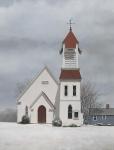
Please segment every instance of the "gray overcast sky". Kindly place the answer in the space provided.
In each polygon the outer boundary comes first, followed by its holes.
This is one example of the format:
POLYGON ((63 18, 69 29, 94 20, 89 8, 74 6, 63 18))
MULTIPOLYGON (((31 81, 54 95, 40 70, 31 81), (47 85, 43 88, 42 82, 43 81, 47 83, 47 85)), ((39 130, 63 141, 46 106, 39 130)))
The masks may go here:
POLYGON ((114 108, 114 65, 113 67, 114 59, 114 0, 57 0, 0 0, 0 108, 9 107, 15 107, 16 99, 16 91, 17 83, 22 83, 28 79, 32 79, 46 64, 57 78, 60 72, 61 62, 61 57, 59 54, 61 43, 68 31, 68 27, 67 23, 70 17, 76 23, 73 26, 73 31, 76 35, 80 43, 80 47, 83 51, 82 55, 80 55, 80 66, 83 79, 94 83, 102 95, 99 100, 105 103, 110 103, 114 108))

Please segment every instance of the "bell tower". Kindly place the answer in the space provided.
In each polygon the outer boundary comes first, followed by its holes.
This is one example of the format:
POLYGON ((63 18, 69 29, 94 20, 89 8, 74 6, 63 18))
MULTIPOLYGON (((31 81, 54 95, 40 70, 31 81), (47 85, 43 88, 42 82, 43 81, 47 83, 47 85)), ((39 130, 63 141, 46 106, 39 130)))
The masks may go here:
POLYGON ((83 124, 83 116, 81 112, 81 108, 80 91, 80 87, 81 77, 80 70, 78 62, 78 58, 81 51, 79 48, 79 42, 74 34, 72 30, 71 23, 71 19, 70 21, 70 29, 68 33, 62 43, 62 48, 60 52, 60 53, 62 56, 62 64, 60 76, 60 114, 60 118, 62 121, 63 125, 67 125, 74 124, 79 125, 83 124))
POLYGON ((78 41, 74 35, 72 31, 71 29, 65 38, 62 45, 63 53, 63 58, 62 67, 63 69, 67 68, 65 69, 70 68, 68 69, 78 68, 78 46, 79 42, 78 41))

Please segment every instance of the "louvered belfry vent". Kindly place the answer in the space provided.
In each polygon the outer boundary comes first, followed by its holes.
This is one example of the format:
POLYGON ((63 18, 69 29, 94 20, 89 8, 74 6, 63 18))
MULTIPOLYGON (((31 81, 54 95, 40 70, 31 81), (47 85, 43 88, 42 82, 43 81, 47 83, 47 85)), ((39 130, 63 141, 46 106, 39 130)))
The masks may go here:
POLYGON ((69 49, 71 50, 67 49, 66 49, 64 54, 65 64, 66 68, 72 67, 70 68, 76 68, 76 54, 74 49, 69 49))

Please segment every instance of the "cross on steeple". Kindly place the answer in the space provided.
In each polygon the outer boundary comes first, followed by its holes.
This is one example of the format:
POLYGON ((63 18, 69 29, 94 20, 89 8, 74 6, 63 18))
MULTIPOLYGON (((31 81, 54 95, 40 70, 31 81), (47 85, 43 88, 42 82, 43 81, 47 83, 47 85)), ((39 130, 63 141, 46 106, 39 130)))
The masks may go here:
POLYGON ((70 18, 69 23, 66 24, 69 24, 70 28, 70 31, 72 31, 72 24, 76 24, 72 22, 72 18, 71 20, 70 18))

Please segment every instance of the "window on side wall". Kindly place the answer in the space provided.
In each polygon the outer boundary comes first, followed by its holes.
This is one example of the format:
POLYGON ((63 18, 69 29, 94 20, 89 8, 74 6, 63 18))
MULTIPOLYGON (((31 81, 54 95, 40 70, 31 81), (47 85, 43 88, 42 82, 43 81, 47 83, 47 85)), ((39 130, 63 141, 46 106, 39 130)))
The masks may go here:
POLYGON ((64 88, 64 95, 67 96, 68 94, 68 86, 65 85, 64 88))
POLYGON ((73 85, 73 96, 76 96, 76 87, 77 86, 73 85))
POLYGON ((74 118, 77 119, 79 114, 77 113, 79 112, 74 112, 74 118))
POLYGON ((106 120, 106 115, 103 115, 102 118, 102 120, 106 120))
POLYGON ((93 116, 93 120, 96 121, 97 121, 97 116, 93 116))

